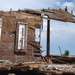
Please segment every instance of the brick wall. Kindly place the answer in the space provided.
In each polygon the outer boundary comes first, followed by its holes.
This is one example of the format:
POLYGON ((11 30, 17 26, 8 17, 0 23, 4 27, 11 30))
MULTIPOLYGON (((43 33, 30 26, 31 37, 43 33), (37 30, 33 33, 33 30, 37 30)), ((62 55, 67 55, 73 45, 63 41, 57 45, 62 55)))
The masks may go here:
POLYGON ((28 23, 27 28, 27 41, 34 41, 35 35, 34 37, 35 31, 35 29, 31 28, 28 27, 31 26, 35 27, 36 22, 37 23, 41 24, 41 20, 40 22, 38 22, 38 18, 40 20, 42 19, 38 16, 35 17, 34 15, 26 13, 21 13, 19 12, 15 13, 17 12, 8 13, 10 12, 6 12, 2 13, 2 17, 1 15, 2 21, 2 32, 0 44, 0 60, 8 60, 14 62, 21 62, 30 61, 34 61, 33 57, 34 59, 34 52, 33 54, 34 48, 34 47, 27 43, 27 48, 25 49, 27 49, 25 53, 21 52, 22 53, 18 52, 15 52, 16 42, 15 43, 16 40, 15 39, 16 35, 15 34, 11 36, 10 33, 12 32, 16 32, 17 23, 20 22, 28 23))

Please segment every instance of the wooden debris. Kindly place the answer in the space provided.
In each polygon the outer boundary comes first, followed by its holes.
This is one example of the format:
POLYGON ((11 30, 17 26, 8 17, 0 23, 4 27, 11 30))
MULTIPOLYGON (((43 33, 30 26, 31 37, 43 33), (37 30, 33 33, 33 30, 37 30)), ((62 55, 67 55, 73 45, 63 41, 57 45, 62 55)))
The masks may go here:
POLYGON ((30 26, 28 27, 35 30, 35 27, 34 26, 30 26))
POLYGON ((41 46, 35 43, 30 41, 31 42, 28 41, 29 44, 37 48, 41 48, 41 46))

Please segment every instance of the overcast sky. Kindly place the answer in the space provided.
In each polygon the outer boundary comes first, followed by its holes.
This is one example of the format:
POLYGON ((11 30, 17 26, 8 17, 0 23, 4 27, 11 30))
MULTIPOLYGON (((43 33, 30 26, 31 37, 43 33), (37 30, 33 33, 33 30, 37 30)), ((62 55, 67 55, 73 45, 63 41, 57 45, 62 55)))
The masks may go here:
MULTIPOLYGON (((51 26, 51 29, 50 27, 51 31, 51 36, 50 34, 51 38, 51 53, 54 54, 60 54, 58 47, 59 46, 61 47, 62 51, 63 54, 66 49, 70 50, 70 55, 75 55, 75 24, 66 22, 66 23, 58 21, 51 20, 51 24, 50 22, 51 26)), ((54 8, 65 8, 66 5, 68 8, 68 10, 70 13, 72 9, 75 15, 75 0, 0 0, 0 10, 9 11, 11 7, 13 10, 23 9, 27 8, 34 9, 49 8, 47 7, 54 8)), ((46 50, 46 29, 47 23, 46 25, 46 20, 42 21, 44 22, 43 25, 44 23, 44 28, 42 32, 42 38, 43 36, 42 43, 43 48, 41 49, 46 50)), ((42 53, 45 54, 45 53, 46 52, 42 53)))

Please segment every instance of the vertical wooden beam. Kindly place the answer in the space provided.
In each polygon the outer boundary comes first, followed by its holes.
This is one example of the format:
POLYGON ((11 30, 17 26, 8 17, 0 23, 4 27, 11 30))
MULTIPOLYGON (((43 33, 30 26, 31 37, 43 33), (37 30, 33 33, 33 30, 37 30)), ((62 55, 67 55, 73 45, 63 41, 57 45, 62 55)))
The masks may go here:
MULTIPOLYGON (((46 56, 49 57, 50 53, 50 20, 47 20, 47 52, 46 56)), ((48 17, 49 19, 49 16, 48 17)))

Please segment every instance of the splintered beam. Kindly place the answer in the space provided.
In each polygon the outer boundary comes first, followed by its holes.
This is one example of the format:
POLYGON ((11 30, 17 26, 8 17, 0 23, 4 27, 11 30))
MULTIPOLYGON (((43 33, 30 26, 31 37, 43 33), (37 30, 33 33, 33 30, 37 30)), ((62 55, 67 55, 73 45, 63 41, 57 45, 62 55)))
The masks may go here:
MULTIPOLYGON (((44 19, 51 20, 49 19, 57 20, 65 22, 70 22, 75 23, 75 19, 63 18, 65 19, 59 18, 53 18, 49 17, 51 18, 41 17, 44 19)), ((75 16, 74 15, 74 17, 75 17, 75 16)))

